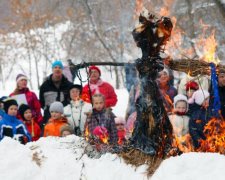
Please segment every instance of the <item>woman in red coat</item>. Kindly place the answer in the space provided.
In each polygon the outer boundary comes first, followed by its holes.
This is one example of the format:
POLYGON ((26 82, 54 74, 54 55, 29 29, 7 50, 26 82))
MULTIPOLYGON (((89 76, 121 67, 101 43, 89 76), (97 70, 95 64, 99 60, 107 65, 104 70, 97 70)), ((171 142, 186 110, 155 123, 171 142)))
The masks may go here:
POLYGON ((106 108, 115 106, 117 102, 117 96, 115 92, 113 87, 108 83, 103 81, 102 80, 100 77, 101 76, 101 72, 99 68, 95 66, 90 66, 89 71, 90 78, 90 82, 88 86, 88 84, 83 87, 82 95, 82 99, 85 101, 91 103, 90 92, 91 90, 91 96, 93 96, 95 94, 100 94, 104 95, 105 99, 105 104, 106 108), (89 88, 90 86, 90 90, 89 88))
MULTIPOLYGON (((10 94, 10 96, 17 100, 18 103, 21 104, 27 104, 30 108, 32 112, 32 115, 35 121, 39 124, 42 122, 43 118, 41 112, 41 106, 39 101, 35 93, 29 90, 29 89, 27 86, 27 82, 28 78, 24 75, 22 74, 18 74, 16 78, 16 79, 17 86, 13 93, 10 94), (20 100, 22 101, 24 102, 20 102, 20 100)), ((20 117, 17 118, 21 119, 20 117)))

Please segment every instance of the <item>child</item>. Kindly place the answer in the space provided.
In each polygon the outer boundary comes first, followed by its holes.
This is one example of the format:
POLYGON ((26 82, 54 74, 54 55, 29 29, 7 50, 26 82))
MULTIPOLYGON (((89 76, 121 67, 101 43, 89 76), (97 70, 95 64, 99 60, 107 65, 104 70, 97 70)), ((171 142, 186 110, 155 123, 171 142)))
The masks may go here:
POLYGON ((75 135, 80 136, 84 133, 84 127, 87 117, 86 112, 91 112, 92 110, 92 105, 89 103, 85 102, 82 100, 80 98, 82 91, 82 86, 77 84, 75 84, 71 86, 69 91, 70 93, 70 100, 71 98, 70 104, 67 105, 64 109, 64 114, 67 118, 70 125, 74 130, 75 135))
POLYGON ((65 125, 61 127, 60 130, 60 136, 62 137, 66 137, 66 136, 74 134, 74 131, 72 127, 68 125, 65 125))
POLYGON ((107 131, 108 132, 102 131, 102 132, 109 135, 109 143, 113 144, 117 144, 117 139, 118 139, 117 135, 117 131, 114 119, 115 117, 115 116, 111 111, 111 110, 105 108, 105 99, 103 95, 101 94, 94 94, 92 98, 93 106, 93 110, 92 114, 88 117, 87 122, 87 126, 88 130, 91 135, 95 135, 96 134, 98 138, 99 136, 99 134, 94 133, 94 131, 96 127, 97 129, 95 132, 101 132, 98 130, 106 129, 107 131))
POLYGON ((0 115, 2 119, 0 121, 0 140, 1 140, 6 136, 13 138, 17 140, 21 143, 24 144, 27 142, 31 141, 31 137, 25 126, 21 121, 16 118, 18 107, 16 100, 12 99, 7 99, 3 101, 4 105, 4 113, 1 109, 0 111, 0 115))
POLYGON ((199 89, 199 85, 194 81, 191 81, 187 82, 185 89, 186 87, 186 94, 188 99, 192 97, 193 93, 199 89))
POLYGON ((66 118, 62 116, 64 111, 63 110, 63 104, 60 102, 56 101, 51 104, 49 109, 51 116, 51 117, 48 121, 48 122, 44 129, 44 137, 49 136, 60 136, 60 128, 65 125, 69 125, 67 124, 67 120, 66 118))
POLYGON ((41 130, 39 126, 35 121, 33 117, 31 109, 28 105, 22 104, 21 104, 19 108, 19 114, 22 119, 21 119, 24 123, 28 131, 31 135, 32 137, 32 141, 36 141, 40 138, 41 134, 41 130))
POLYGON ((125 138, 126 133, 125 126, 126 122, 125 122, 124 118, 120 117, 117 117, 113 120, 115 120, 115 122, 117 130, 118 134, 117 132, 118 138, 118 143, 119 145, 123 144, 126 139, 125 138))
POLYGON ((190 143, 191 137, 190 139, 189 130, 189 117, 186 115, 188 110, 188 102, 187 97, 181 94, 178 94, 178 95, 174 97, 174 111, 172 115, 169 115, 169 119, 172 125, 173 129, 174 139, 175 137, 174 142, 175 144, 181 151, 186 152, 190 151, 192 149, 190 143))
POLYGON ((212 110, 209 106, 209 97, 210 95, 208 91, 204 90, 197 90, 193 95, 191 99, 189 99, 189 102, 192 103, 191 106, 191 111, 190 115, 191 115, 189 126, 190 135, 191 135, 195 148, 198 148, 200 145, 200 140, 204 140, 205 138, 204 131, 203 133, 204 127, 212 117, 212 110))

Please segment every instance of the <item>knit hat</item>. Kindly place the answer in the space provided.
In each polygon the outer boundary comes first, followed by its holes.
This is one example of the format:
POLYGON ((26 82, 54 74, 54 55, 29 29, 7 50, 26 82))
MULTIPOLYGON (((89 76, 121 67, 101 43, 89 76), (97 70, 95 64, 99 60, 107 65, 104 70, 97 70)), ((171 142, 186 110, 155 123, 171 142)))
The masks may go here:
POLYGON ((185 110, 188 110, 188 100, 186 96, 182 94, 179 94, 175 96, 174 99, 174 109, 176 107, 176 103, 180 101, 182 101, 186 102, 187 106, 187 109, 185 110))
POLYGON ((169 74, 169 70, 168 69, 164 67, 164 69, 160 72, 165 72, 168 76, 169 74))
POLYGON ((186 91, 191 90, 189 89, 194 90, 198 90, 199 89, 199 85, 194 81, 190 81, 186 83, 186 91))
POLYGON ((64 108, 62 103, 58 101, 53 102, 50 106, 49 111, 50 112, 58 112, 63 114, 64 112, 64 108))
POLYGON ((207 99, 210 95, 209 92, 205 90, 198 90, 194 92, 192 96, 188 101, 189 104, 193 104, 194 102, 199 105, 203 105, 202 104, 206 98, 207 99))
POLYGON ((96 66, 90 66, 89 69, 89 75, 91 72, 91 70, 97 70, 101 76, 101 72, 100 69, 96 66))
POLYGON ((123 117, 116 117, 115 119, 114 117, 115 123, 116 124, 124 124, 125 126, 126 123, 123 117))
POLYGON ((59 66, 62 70, 64 68, 62 62, 63 61, 57 60, 53 62, 52 65, 52 69, 56 67, 57 66, 59 66))
POLYGON ((78 89, 79 91, 80 89, 80 95, 82 92, 82 85, 76 84, 74 84, 70 86, 69 91, 74 88, 78 89))
POLYGON ((29 106, 25 104, 21 104, 19 107, 19 111, 18 109, 20 116, 21 116, 23 120, 25 120, 24 115, 25 111, 26 111, 31 108, 29 106))
POLYGON ((23 74, 18 74, 16 78, 16 80, 17 84, 20 80, 28 80, 27 76, 23 74))
POLYGON ((17 101, 14 99, 7 99, 3 101, 4 105, 4 110, 7 114, 8 112, 8 110, 10 106, 14 105, 18 107, 17 101))

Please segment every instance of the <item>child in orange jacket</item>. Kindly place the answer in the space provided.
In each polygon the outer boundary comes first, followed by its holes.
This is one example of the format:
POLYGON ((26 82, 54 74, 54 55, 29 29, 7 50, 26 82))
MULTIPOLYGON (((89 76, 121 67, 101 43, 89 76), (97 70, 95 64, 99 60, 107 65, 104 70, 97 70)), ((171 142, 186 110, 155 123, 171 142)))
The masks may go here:
POLYGON ((47 124, 44 129, 44 137, 49 136, 56 136, 60 137, 60 128, 65 125, 68 125, 67 120, 66 118, 62 116, 64 111, 63 104, 60 102, 56 101, 51 104, 49 109, 51 116, 51 118, 49 119, 47 124))
POLYGON ((22 104, 21 106, 20 104, 19 110, 19 114, 21 118, 21 119, 24 123, 28 131, 31 135, 32 139, 32 141, 35 141, 39 139, 41 135, 41 130, 38 124, 37 124, 32 116, 32 112, 30 107, 28 105, 22 104))

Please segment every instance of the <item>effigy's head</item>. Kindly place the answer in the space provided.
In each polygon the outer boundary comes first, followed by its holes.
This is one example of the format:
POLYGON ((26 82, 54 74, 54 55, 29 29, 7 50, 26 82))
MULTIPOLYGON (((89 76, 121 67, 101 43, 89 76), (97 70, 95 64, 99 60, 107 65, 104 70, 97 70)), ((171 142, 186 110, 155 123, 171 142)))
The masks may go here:
POLYGON ((156 18, 156 16, 145 11, 140 14, 139 19, 139 23, 137 27, 133 30, 132 34, 137 46, 141 48, 143 52, 153 56, 157 54, 162 50, 162 46, 166 44, 170 37, 173 26, 170 18, 166 17, 156 18))

